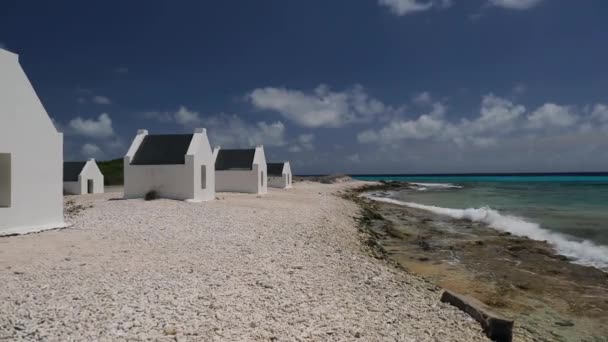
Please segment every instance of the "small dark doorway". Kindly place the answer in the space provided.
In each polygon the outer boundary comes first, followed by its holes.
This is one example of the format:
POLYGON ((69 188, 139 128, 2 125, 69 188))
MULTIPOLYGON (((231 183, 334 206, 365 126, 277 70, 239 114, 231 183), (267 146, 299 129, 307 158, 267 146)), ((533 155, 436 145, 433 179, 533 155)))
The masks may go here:
POLYGON ((93 194, 94 192, 94 181, 92 179, 88 179, 90 180, 87 180, 87 193, 89 194, 93 194))

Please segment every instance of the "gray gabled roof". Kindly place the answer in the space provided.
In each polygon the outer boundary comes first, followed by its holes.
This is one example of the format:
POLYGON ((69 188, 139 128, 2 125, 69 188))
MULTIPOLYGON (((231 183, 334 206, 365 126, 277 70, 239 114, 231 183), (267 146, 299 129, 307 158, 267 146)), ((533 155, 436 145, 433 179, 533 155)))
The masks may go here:
POLYGON ((78 178, 83 169, 86 164, 86 162, 64 162, 63 165, 63 181, 66 182, 73 182, 78 181, 78 178))
POLYGON ((225 170, 252 170, 255 153, 255 149, 220 149, 216 161, 215 166, 216 170, 220 171, 225 170))
POLYGON ((281 163, 267 163, 267 172, 269 176, 282 176, 282 174, 285 162, 281 163))
POLYGON ((185 156, 188 150, 194 134, 170 134, 168 135, 146 135, 143 139, 131 162, 131 165, 162 165, 185 164, 185 156))

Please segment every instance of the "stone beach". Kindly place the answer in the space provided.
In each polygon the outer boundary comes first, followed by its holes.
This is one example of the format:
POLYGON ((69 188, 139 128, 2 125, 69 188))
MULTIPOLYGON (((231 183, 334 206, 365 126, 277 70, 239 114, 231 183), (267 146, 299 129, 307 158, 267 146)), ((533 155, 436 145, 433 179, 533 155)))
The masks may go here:
POLYGON ((330 185, 300 181, 292 190, 272 190, 265 196, 218 193, 218 200, 198 204, 167 200, 123 200, 120 192, 66 197, 72 208, 67 219, 74 226, 65 229, 0 239, 0 341, 354 341, 487 341, 478 324, 464 313, 439 301, 442 291, 431 283, 371 255, 356 221, 361 209, 356 204, 340 197, 337 192, 358 186, 363 182, 355 182, 330 185))

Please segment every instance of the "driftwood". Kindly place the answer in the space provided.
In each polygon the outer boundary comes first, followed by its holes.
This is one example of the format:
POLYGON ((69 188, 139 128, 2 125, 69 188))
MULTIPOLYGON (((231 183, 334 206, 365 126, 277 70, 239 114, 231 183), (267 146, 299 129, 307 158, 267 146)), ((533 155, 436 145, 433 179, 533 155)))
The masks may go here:
POLYGON ((481 324, 482 327, 487 336, 494 341, 501 342, 511 342, 512 340, 513 321, 502 317, 492 311, 482 303, 472 298, 454 293, 446 290, 441 297, 441 301, 448 303, 456 307, 465 312, 481 324))

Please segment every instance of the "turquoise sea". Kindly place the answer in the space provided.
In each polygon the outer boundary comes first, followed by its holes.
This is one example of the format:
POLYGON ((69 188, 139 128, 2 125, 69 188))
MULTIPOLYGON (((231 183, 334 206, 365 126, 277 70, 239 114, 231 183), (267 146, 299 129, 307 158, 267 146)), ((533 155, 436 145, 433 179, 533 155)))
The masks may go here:
POLYGON ((608 173, 596 173, 592 174, 554 174, 452 175, 366 175, 352 177, 362 180, 393 180, 414 183, 414 189, 380 194, 374 196, 387 201, 431 211, 444 215, 486 223, 493 228, 540 240, 546 240, 553 244, 558 252, 571 258, 574 262, 594 266, 608 270, 608 173))

